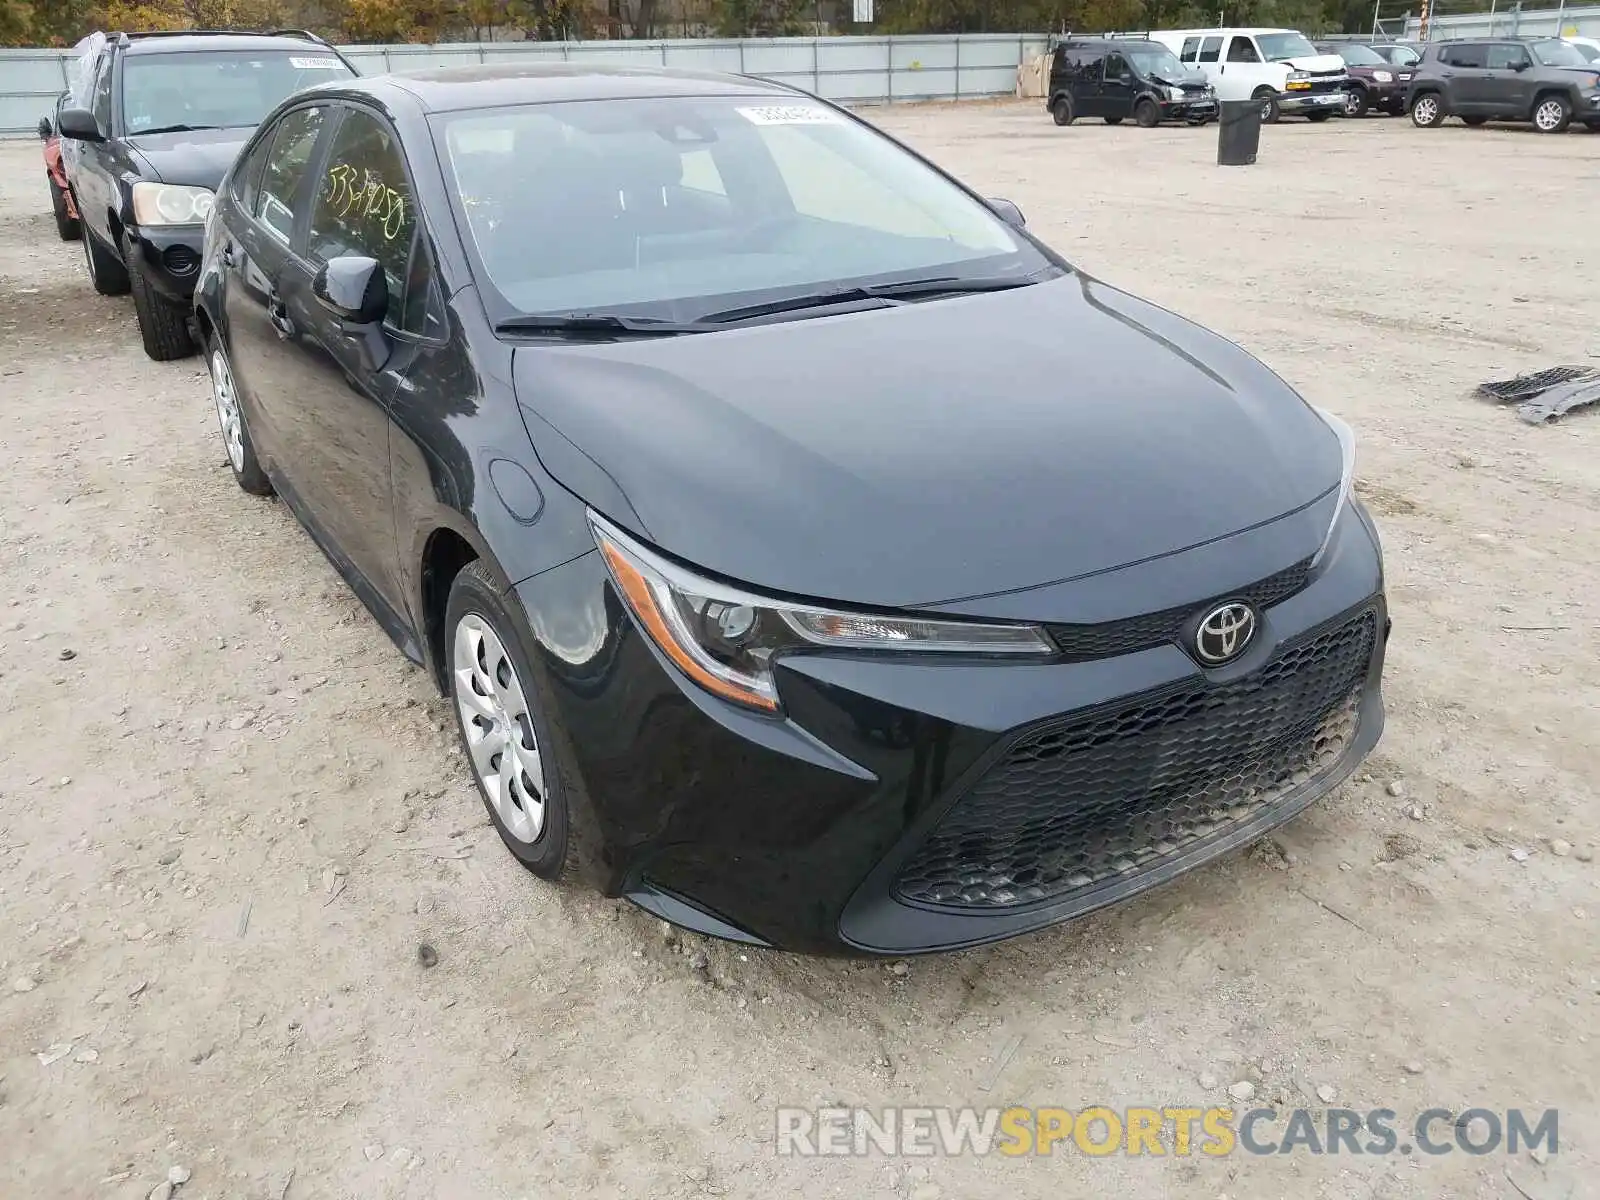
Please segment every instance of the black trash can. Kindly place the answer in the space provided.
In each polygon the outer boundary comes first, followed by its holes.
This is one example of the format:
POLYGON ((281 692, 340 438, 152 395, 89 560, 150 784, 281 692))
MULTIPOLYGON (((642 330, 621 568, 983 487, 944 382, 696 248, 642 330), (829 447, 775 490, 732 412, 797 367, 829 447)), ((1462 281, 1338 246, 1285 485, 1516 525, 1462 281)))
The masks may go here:
POLYGON ((1259 146, 1262 118, 1262 102, 1253 100, 1221 101, 1219 116, 1218 165, 1250 165, 1255 163, 1259 146))

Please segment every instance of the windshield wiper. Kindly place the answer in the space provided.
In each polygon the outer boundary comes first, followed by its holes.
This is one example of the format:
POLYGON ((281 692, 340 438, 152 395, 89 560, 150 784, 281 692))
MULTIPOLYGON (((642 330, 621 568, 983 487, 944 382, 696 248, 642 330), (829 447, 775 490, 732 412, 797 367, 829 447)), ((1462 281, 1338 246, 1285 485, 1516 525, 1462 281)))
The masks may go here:
POLYGON ((767 316, 864 301, 884 301, 886 306, 918 297, 965 294, 1005 290, 1028 285, 1034 281, 1026 278, 988 277, 966 278, 952 276, 924 278, 878 285, 864 285, 820 291, 763 303, 713 312, 698 318, 701 323, 728 324, 767 316))
POLYGON ((177 132, 188 132, 226 128, 223 126, 208 124, 195 125, 185 124, 174 124, 166 126, 161 126, 137 131, 132 136, 141 136, 177 132))
POLYGON ((545 333, 601 336, 606 337, 653 337, 708 332, 710 327, 699 322, 672 322, 651 318, 604 313, 525 314, 496 323, 496 332, 519 333, 545 333))

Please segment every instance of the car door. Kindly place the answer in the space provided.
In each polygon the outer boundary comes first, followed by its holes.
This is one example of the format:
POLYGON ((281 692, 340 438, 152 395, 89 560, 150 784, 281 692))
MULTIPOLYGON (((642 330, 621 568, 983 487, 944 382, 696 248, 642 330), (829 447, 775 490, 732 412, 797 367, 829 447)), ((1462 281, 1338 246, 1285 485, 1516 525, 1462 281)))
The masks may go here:
POLYGON ((1445 46, 1439 51, 1440 77, 1445 89, 1447 107, 1450 112, 1460 115, 1484 115, 1489 107, 1485 47, 1479 43, 1455 46, 1445 46))
POLYGON ((1223 40, 1222 35, 1207 35, 1200 41, 1196 62, 1202 72, 1212 83, 1221 99, 1249 99, 1250 90, 1243 78, 1236 76, 1231 78, 1224 73, 1224 64, 1221 60, 1223 40))
POLYGON ((223 302, 234 381, 244 401, 257 452, 271 471, 286 476, 292 488, 300 485, 301 465, 288 448, 297 411, 292 399, 311 376, 299 356, 282 353, 292 330, 282 309, 281 280, 307 216, 317 154, 337 112, 326 104, 314 104, 288 110, 259 138, 230 179, 217 251, 224 274, 223 302))
POLYGON ((1128 60, 1121 53, 1112 53, 1105 56, 1099 85, 1100 95, 1100 116, 1115 119, 1123 118, 1131 114, 1134 100, 1135 86, 1134 77, 1128 60))
POLYGON ((1500 43, 1486 46, 1486 60, 1481 82, 1482 102, 1487 115, 1507 117, 1523 117, 1531 106, 1529 71, 1533 64, 1526 46, 1513 43, 1500 43))
POLYGON ((390 422, 388 406, 405 366, 404 356, 393 353, 394 337, 403 332, 405 292, 415 226, 414 193, 398 136, 383 116, 362 106, 350 105, 332 132, 318 166, 304 238, 285 264, 279 280, 281 315, 291 329, 282 351, 294 359, 298 390, 280 400, 285 412, 284 453, 294 456, 296 487, 325 548, 391 632, 404 623, 405 599, 397 570, 389 457, 390 422), (388 300, 382 335, 375 340, 387 353, 375 363, 368 357, 374 341, 351 329, 316 299, 313 289, 317 271, 335 258, 368 257, 382 265, 388 300))
POLYGON ((1258 47, 1251 36, 1243 34, 1234 34, 1229 37, 1224 61, 1218 67, 1222 77, 1228 81, 1231 98, 1242 99, 1250 97, 1258 87, 1265 83, 1278 90, 1276 74, 1266 66, 1258 47))
MULTIPOLYGON (((77 144, 70 180, 85 230, 106 246, 115 242, 109 226, 109 214, 117 209, 116 187, 112 164, 113 152, 108 142, 83 142, 77 144)), ((103 136, 109 138, 112 132, 113 112, 113 75, 114 53, 108 50, 102 54, 95 67, 94 80, 89 97, 89 107, 103 136)))
POLYGON ((1101 100, 1100 77, 1100 64, 1103 54, 1093 49, 1076 49, 1072 56, 1072 80, 1071 87, 1075 108, 1078 115, 1084 117, 1098 117, 1103 115, 1101 100))

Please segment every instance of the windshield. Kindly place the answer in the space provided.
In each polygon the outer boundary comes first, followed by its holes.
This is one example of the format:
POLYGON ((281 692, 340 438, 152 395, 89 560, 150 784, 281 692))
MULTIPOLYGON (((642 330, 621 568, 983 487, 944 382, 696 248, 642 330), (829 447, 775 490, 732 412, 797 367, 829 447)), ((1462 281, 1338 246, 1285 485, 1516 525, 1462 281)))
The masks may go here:
POLYGON ((437 115, 433 124, 480 270, 511 310, 524 313, 614 312, 687 321, 743 301, 909 279, 1026 280, 1053 264, 981 204, 870 128, 825 106, 801 100, 776 105, 767 97, 665 98, 553 103, 437 115))
POLYGON ((1266 61, 1279 62, 1298 57, 1315 57, 1318 53, 1302 35, 1296 32, 1258 34, 1255 39, 1266 61))
POLYGON ((1378 66, 1387 65, 1387 60, 1373 50, 1365 46, 1356 45, 1340 46, 1337 52, 1346 64, 1352 66, 1378 66))
POLYGON ((251 127, 288 95, 313 84, 346 78, 353 74, 338 57, 312 46, 292 51, 201 51, 127 54, 122 63, 123 126, 130 135, 178 126, 201 127, 251 127))
POLYGON ((1576 47, 1564 41, 1552 40, 1533 43, 1531 48, 1537 60, 1545 66, 1587 66, 1589 61, 1576 47))
POLYGON ((1170 50, 1163 48, 1128 50, 1126 55, 1141 74, 1164 78, 1169 81, 1183 80, 1188 74, 1187 70, 1170 50))

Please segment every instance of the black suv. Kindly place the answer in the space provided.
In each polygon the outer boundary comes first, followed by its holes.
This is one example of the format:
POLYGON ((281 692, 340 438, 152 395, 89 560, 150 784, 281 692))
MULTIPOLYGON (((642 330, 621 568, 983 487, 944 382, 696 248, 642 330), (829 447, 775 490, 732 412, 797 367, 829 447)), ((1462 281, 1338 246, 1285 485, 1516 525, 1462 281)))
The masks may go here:
POLYGON ((1057 125, 1069 125, 1079 117, 1100 117, 1112 125, 1131 115, 1140 126, 1153 127, 1165 119, 1182 119, 1197 125, 1217 117, 1216 94, 1199 71, 1184 66, 1168 47, 1152 41, 1123 38, 1103 39, 1070 39, 1059 44, 1053 54, 1047 106, 1057 125))
POLYGON ((1435 127, 1454 114, 1473 127, 1491 120, 1531 122, 1542 133, 1561 133, 1575 120, 1600 130, 1600 71, 1573 46, 1558 39, 1464 39, 1429 45, 1408 87, 1407 105, 1417 127, 1435 127))
POLYGON ((144 348, 152 359, 165 360, 186 356, 196 350, 190 327, 192 294, 200 265, 205 221, 220 180, 263 116, 289 95, 315 83, 357 75, 350 63, 325 41, 303 30, 250 33, 200 31, 111 35, 90 68, 89 108, 63 108, 59 120, 60 135, 81 143, 68 180, 81 219, 87 269, 95 290, 104 295, 132 293, 144 348))

